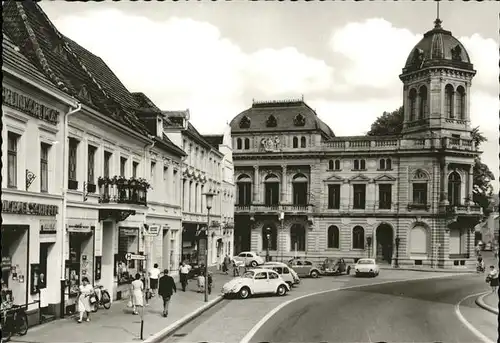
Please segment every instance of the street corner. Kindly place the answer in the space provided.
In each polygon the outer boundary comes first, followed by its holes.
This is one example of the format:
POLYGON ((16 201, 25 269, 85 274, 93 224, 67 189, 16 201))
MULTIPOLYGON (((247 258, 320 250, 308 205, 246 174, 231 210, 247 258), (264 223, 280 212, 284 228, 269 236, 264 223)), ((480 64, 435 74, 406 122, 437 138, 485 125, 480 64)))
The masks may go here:
POLYGON ((475 301, 476 305, 485 310, 497 315, 499 314, 499 298, 497 293, 495 292, 486 292, 476 297, 475 301))

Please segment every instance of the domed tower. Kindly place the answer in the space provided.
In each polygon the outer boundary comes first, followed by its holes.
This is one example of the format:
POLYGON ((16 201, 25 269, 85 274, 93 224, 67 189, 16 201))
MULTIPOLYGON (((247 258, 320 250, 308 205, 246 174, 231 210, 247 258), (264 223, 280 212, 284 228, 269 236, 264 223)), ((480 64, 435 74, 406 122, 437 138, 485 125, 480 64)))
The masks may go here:
POLYGON ((423 37, 412 50, 407 60, 400 78, 404 84, 404 120, 402 133, 408 137, 422 137, 434 133, 440 136, 460 136, 464 138, 470 138, 470 91, 471 81, 476 72, 463 45, 453 36, 451 32, 443 29, 441 25, 442 21, 437 18, 433 29, 425 33, 423 37))

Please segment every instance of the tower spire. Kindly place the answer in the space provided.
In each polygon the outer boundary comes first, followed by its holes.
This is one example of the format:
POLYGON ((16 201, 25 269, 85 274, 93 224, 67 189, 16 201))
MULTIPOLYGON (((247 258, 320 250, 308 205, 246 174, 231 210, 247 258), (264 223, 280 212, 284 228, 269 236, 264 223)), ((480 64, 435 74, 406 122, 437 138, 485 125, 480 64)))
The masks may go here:
POLYGON ((434 22, 435 26, 434 26, 437 30, 437 28, 441 28, 441 25, 442 21, 439 16, 440 14, 440 0, 435 0, 437 3, 437 16, 435 21, 434 22))

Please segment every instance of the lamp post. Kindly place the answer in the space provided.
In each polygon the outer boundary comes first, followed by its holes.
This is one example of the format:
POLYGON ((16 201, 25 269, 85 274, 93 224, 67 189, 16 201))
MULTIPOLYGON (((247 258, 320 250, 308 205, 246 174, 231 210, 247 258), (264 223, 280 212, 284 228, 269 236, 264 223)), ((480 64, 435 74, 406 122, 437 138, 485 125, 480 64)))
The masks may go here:
POLYGON ((266 262, 269 262, 270 260, 269 249, 271 236, 270 233, 270 228, 267 228, 266 231, 266 238, 267 242, 266 247, 266 262))
POLYGON ((282 243, 281 245, 283 233, 283 229, 285 213, 283 211, 281 212, 280 212, 279 216, 281 231, 279 235, 279 240, 281 247, 280 246, 281 258, 281 262, 283 262, 283 252, 284 248, 282 243))
POLYGON ((395 239, 396 251, 395 268, 399 268, 399 265, 398 260, 400 239, 397 235, 395 239))
POLYGON ((203 194, 206 198, 207 218, 207 227, 206 238, 205 261, 205 265, 204 276, 205 280, 204 285, 204 301, 208 303, 208 256, 209 248, 208 239, 209 235, 210 219, 210 211, 212 207, 213 199, 215 195, 215 193, 208 192, 203 194))
POLYGON ((368 249, 368 257, 370 257, 370 252, 371 252, 370 250, 372 242, 372 237, 370 236, 366 238, 366 242, 368 249))

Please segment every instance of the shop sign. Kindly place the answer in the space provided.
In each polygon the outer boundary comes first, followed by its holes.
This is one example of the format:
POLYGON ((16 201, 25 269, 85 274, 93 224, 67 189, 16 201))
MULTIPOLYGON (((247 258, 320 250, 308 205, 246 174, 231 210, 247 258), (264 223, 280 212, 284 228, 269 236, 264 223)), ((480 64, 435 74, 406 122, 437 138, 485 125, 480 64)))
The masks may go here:
POLYGON ((5 200, 2 200, 2 212, 5 213, 20 214, 27 215, 50 216, 56 216, 58 213, 58 206, 54 205, 41 204, 37 203, 5 200))
POLYGON ((150 236, 157 236, 159 234, 160 230, 160 226, 158 225, 149 225, 151 226, 146 226, 146 234, 150 236))
POLYGON ((92 230, 92 226, 87 224, 81 223, 77 223, 79 224, 73 223, 75 224, 68 224, 67 227, 67 231, 73 233, 90 233, 92 230))
POLYGON ((137 236, 138 233, 137 229, 131 228, 120 228, 120 234, 128 236, 137 236))
POLYGON ((127 261, 134 260, 145 260, 147 256, 143 255, 128 253, 127 253, 125 254, 125 258, 127 261))
POLYGON ((56 226, 57 222, 54 220, 41 220, 40 223, 40 234, 53 234, 57 232, 56 226))
POLYGON ((20 94, 10 89, 3 87, 2 92, 3 104, 7 105, 25 113, 37 119, 43 120, 56 125, 59 121, 60 112, 54 109, 49 108, 44 105, 25 95, 20 94))
POLYGON ((12 265, 12 261, 10 256, 2 256, 2 260, 1 265, 2 272, 10 270, 12 265))

